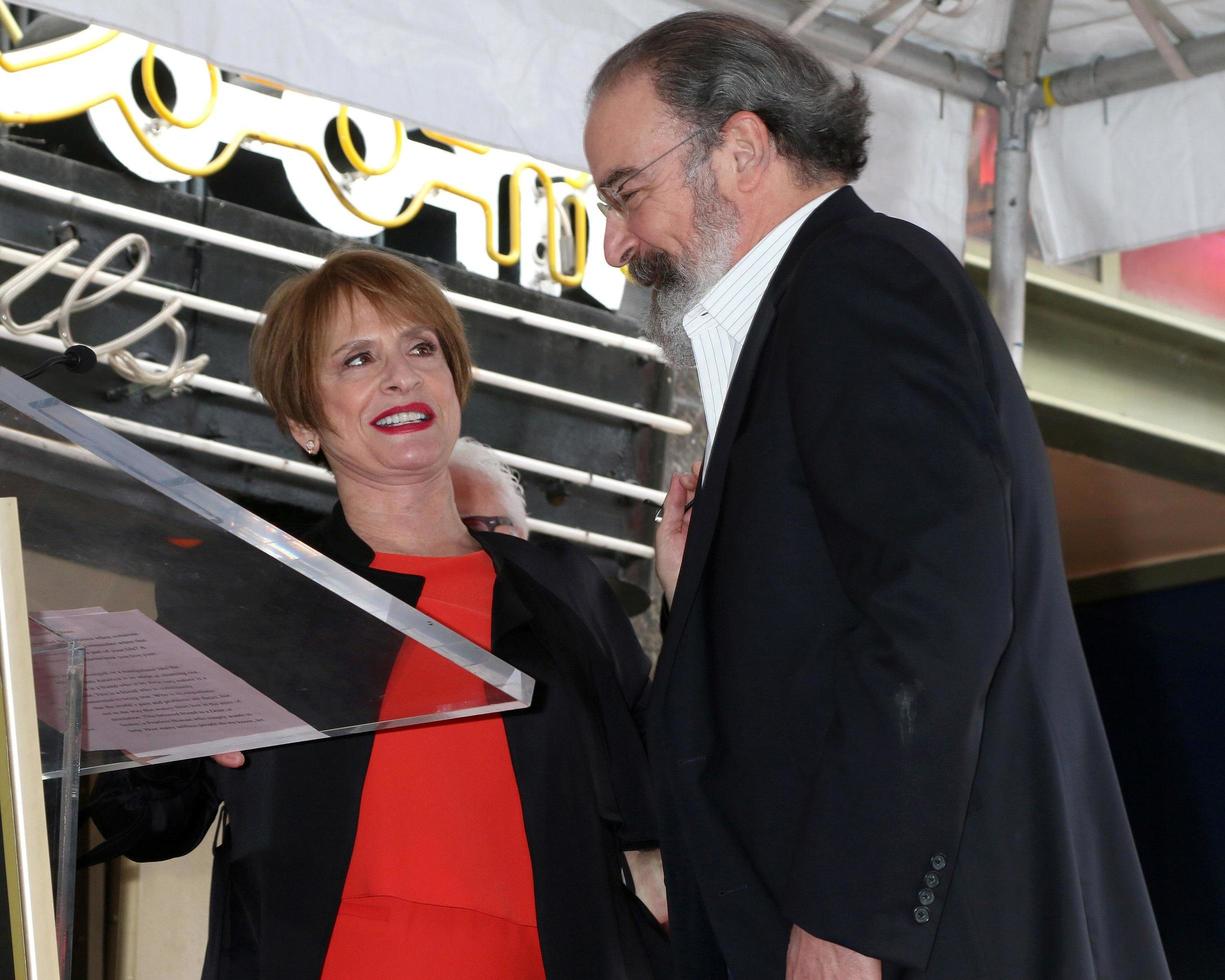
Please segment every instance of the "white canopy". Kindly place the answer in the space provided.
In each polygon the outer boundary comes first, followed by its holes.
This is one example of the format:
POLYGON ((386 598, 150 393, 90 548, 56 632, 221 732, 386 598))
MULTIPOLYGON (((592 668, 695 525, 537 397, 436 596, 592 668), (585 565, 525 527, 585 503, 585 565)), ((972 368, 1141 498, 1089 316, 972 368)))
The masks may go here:
MULTIPOLYGON (((457 0, 444 4, 317 0, 169 3, 160 0, 35 0, 34 5, 76 19, 119 28, 206 57, 221 66, 259 74, 295 88, 565 165, 582 166, 581 136, 586 86, 596 65, 619 44, 654 22, 694 6, 673 0, 585 0, 457 0)), ((1225 73, 1051 109, 1035 122, 1031 206, 1045 257, 1055 263, 1225 228, 1225 183, 1217 176, 1225 147, 1225 73)), ((874 100, 870 165, 861 182, 862 193, 875 207, 923 223, 957 251, 962 247, 971 110, 969 99, 926 86, 879 70, 862 69, 874 100)), ((817 0, 808 12, 820 14, 798 36, 819 50, 830 50, 822 41, 853 29, 885 37, 903 25, 898 47, 882 64, 915 47, 942 52, 951 67, 996 68, 1005 45, 1013 5, 1005 0, 817 0)), ((1170 43, 1225 34, 1225 3, 1213 0, 1053 0, 1041 75, 1155 49, 1142 20, 1159 21, 1158 30, 1170 43)), ((778 26, 793 22, 809 5, 781 0, 744 0, 704 5, 738 10, 778 26)))

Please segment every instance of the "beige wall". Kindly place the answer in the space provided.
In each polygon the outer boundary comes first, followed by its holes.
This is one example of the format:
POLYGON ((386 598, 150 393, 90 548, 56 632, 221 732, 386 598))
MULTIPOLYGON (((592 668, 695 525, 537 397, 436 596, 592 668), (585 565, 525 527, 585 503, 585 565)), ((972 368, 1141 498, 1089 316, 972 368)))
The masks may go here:
POLYGON ((141 864, 121 859, 111 867, 116 879, 112 899, 111 969, 107 973, 109 980, 199 980, 207 937, 209 886, 215 825, 192 854, 174 860, 141 864))

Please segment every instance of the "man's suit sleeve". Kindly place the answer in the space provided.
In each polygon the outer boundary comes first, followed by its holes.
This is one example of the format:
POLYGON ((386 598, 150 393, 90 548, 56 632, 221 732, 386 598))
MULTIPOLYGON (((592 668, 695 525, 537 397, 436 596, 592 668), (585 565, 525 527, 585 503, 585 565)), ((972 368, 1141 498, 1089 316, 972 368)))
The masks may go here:
POLYGON ((1013 629, 1010 495, 996 417, 966 305, 955 300, 949 284, 896 242, 866 237, 824 261, 830 272, 798 281, 779 304, 779 324, 787 320, 788 394, 794 431, 814 511, 846 597, 861 615, 834 653, 833 720, 811 754, 817 761, 803 806, 803 823, 783 900, 784 915, 813 934, 887 961, 922 968, 927 961, 952 879, 975 771, 988 688, 1013 629))

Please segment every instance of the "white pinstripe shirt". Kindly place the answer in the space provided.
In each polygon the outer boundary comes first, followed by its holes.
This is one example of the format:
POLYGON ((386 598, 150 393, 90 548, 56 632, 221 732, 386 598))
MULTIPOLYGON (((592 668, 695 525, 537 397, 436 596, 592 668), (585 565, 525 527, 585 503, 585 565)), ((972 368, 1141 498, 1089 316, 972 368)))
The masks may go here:
POLYGON ((778 224, 732 267, 683 318, 683 327, 689 338, 694 352, 708 434, 704 457, 708 461, 728 387, 745 338, 762 297, 784 253, 805 219, 834 191, 830 191, 805 204, 778 224))

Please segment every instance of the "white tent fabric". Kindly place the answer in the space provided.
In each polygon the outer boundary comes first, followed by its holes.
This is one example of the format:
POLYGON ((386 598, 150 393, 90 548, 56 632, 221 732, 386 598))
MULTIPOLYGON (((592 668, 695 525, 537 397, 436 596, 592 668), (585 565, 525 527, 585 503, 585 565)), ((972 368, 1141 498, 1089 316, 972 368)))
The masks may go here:
POLYGON ((941 98, 940 93, 879 71, 868 70, 860 73, 869 93, 872 112, 868 150, 868 164, 855 188, 872 208, 908 220, 932 232, 958 257, 964 252, 968 188, 967 171, 971 149, 973 105, 965 99, 948 96, 941 98))
MULTIPOLYGON (((596 67, 614 49, 652 23, 693 7, 673 0, 590 0, 580 6, 560 0, 469 0, 448 4, 387 4, 369 0, 261 0, 244 4, 170 4, 155 0, 38 0, 34 6, 82 21, 113 27, 203 56, 225 68, 250 72, 298 89, 567 166, 585 167, 581 142, 587 86, 596 67)), ((866 197, 877 209, 920 223, 959 255, 964 247, 965 169, 970 137, 971 105, 877 71, 866 76, 873 103, 871 160, 861 184, 866 197)))
MULTIPOLYGON (((245 3, 166 3, 161 0, 34 0, 33 5, 85 21, 114 26, 206 57, 224 67, 257 73, 299 89, 569 166, 582 166, 581 133, 586 85, 595 66, 620 43, 662 18, 692 7, 677 0, 586 0, 456 0, 447 4, 391 4, 369 0, 249 0, 245 3)), ((1109 100, 1105 125, 1101 105, 1054 109, 1035 135, 1033 199, 1045 257, 1059 262, 1225 228, 1222 192, 1206 177, 1209 165, 1220 158, 1220 134, 1225 132, 1225 73, 1176 84, 1109 100)), ((875 106, 871 162, 862 185, 873 206, 924 224, 958 252, 962 246, 970 106, 947 97, 940 116, 937 94, 892 77, 868 73, 875 106)), ((1044 73, 1153 47, 1150 40, 1122 0, 1054 0, 1044 73)), ((955 18, 927 11, 906 39, 989 66, 999 63, 1011 5, 1007 0, 947 1, 941 7, 965 11, 955 18)), ((1225 31, 1223 0, 1166 0, 1167 7, 1197 36, 1225 31)), ((803 5, 781 0, 758 0, 754 7, 775 25, 794 17, 803 5)), ((880 0, 836 0, 829 13, 857 20, 880 6, 880 0)), ((914 10, 915 0, 875 26, 886 32, 914 10)))
POLYGON ((656 22, 691 7, 676 0, 634 0, 629 4, 605 0, 580 4, 560 0, 452 0, 446 3, 387 3, 380 0, 250 0, 235 2, 168 3, 161 0, 37 0, 29 5, 84 22, 117 28, 204 57, 223 68, 255 74, 300 90, 567 166, 583 166, 580 132, 587 84, 595 67, 621 42, 656 22))
POLYGON ((1059 110, 1038 123, 1034 132, 1031 208, 1044 256, 1050 261, 1068 262, 1110 251, 1130 249, 1225 228, 1225 182, 1221 165, 1225 158, 1225 76, 1217 75, 1059 110))
MULTIPOLYGON (((1124 0, 1054 0, 1047 47, 1042 60, 1042 71, 1048 73, 1090 64, 1100 57, 1113 58, 1153 49, 1153 43, 1124 0)), ((1164 0, 1166 8, 1197 38, 1225 31, 1225 4, 1217 0, 1164 0)))

